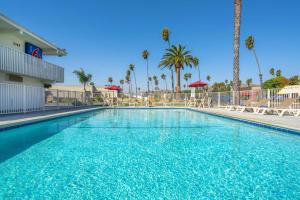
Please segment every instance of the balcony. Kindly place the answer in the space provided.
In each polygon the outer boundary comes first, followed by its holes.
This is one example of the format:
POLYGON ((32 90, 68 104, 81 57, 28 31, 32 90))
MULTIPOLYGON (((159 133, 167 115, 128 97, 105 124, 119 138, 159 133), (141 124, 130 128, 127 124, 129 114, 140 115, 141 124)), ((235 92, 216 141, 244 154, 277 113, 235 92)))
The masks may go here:
POLYGON ((61 67, 51 63, 44 61, 40 59, 24 53, 15 49, 0 44, 0 71, 4 71, 4 72, 27 76, 36 78, 47 81, 54 82, 64 82, 64 69, 61 67))

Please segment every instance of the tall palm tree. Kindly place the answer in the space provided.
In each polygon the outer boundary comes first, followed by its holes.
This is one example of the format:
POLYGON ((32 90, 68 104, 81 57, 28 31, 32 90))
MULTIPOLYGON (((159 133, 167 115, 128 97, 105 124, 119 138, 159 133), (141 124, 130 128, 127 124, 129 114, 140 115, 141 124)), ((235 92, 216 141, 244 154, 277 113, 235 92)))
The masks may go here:
POLYGON ((161 74, 161 79, 165 81, 165 86, 167 92, 167 85, 166 76, 163 72, 163 74, 161 74))
POLYGON ((254 38, 253 36, 249 36, 245 41, 246 48, 249 50, 253 50, 252 51, 255 57, 257 64, 259 72, 260 85, 262 89, 263 81, 263 76, 261 72, 261 69, 259 61, 254 47, 254 38))
POLYGON ((189 72, 188 75, 188 80, 190 81, 192 77, 192 73, 189 72))
POLYGON ((274 78, 275 74, 275 69, 273 68, 271 68, 269 72, 270 72, 270 73, 274 78))
POLYGON ((92 75, 90 74, 86 74, 86 72, 81 68, 78 70, 73 71, 73 72, 77 77, 80 83, 83 84, 84 92, 86 92, 86 86, 90 81, 91 83, 92 77, 92 75))
POLYGON ((132 64, 129 65, 129 70, 133 72, 134 77, 135 81, 135 85, 136 97, 137 95, 137 85, 135 72, 134 68, 136 67, 132 64))
POLYGON ((233 89, 235 92, 234 104, 239 104, 240 100, 240 95, 239 89, 240 91, 239 82, 239 59, 240 39, 240 35, 241 15, 241 8, 242 0, 234 0, 234 42, 233 40, 234 56, 233 75, 233 89))
POLYGON ((201 80, 200 73, 199 60, 197 57, 194 57, 194 66, 197 68, 198 72, 198 78, 200 82, 201 80))
POLYGON ((166 51, 160 62, 159 67, 171 69, 174 68, 176 73, 176 92, 180 92, 181 91, 180 78, 180 73, 182 68, 183 70, 185 66, 192 67, 194 64, 194 58, 191 53, 191 52, 185 49, 185 47, 180 45, 176 46, 172 45, 173 46, 169 49, 166 49, 166 51))
POLYGON ((149 73, 148 60, 150 53, 149 54, 148 50, 144 50, 142 53, 143 60, 144 59, 145 59, 147 63, 147 86, 148 92, 150 92, 149 85, 149 73))
MULTIPOLYGON (((171 48, 170 41, 170 30, 166 27, 164 28, 163 29, 161 35, 162 33, 162 38, 166 43, 167 41, 169 49, 171 48)), ((174 92, 174 71, 175 70, 171 69, 171 74, 172 88, 172 92, 174 92)))
POLYGON ((113 81, 113 79, 114 78, 110 77, 108 79, 109 84, 112 85, 113 81))
POLYGON ((277 77, 282 75, 282 72, 279 68, 276 72, 276 75, 277 77))
POLYGON ((188 85, 189 74, 187 73, 185 73, 184 76, 184 80, 186 81, 186 85, 188 85))
POLYGON ((132 96, 132 92, 131 77, 131 72, 132 71, 128 70, 127 69, 125 79, 128 84, 129 88, 129 92, 130 96, 132 96))
POLYGON ((158 80, 157 76, 154 75, 152 78, 154 82, 155 87, 154 90, 158 90, 158 80))
POLYGON ((119 82, 122 88, 123 91, 124 80, 122 78, 119 82))
POLYGON ((206 79, 209 83, 211 79, 211 76, 209 75, 207 75, 206 79))
POLYGON ((151 85, 151 89, 153 92, 153 90, 152 77, 148 77, 148 79, 151 85))

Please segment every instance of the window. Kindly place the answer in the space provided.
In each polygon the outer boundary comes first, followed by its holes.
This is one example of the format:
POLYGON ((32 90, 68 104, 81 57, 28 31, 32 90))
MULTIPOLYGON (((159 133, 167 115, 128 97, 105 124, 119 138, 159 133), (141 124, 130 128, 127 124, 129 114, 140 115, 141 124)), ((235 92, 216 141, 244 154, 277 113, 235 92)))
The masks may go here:
POLYGON ((9 81, 18 82, 23 82, 23 77, 16 75, 9 74, 9 81))

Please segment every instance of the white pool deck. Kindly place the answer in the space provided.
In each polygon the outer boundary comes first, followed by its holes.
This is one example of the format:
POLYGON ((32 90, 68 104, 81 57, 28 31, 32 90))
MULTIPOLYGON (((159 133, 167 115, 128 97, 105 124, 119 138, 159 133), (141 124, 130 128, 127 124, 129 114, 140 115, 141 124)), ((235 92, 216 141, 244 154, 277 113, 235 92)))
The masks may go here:
MULTIPOLYGON (((243 113, 235 111, 229 111, 222 108, 189 108, 191 109, 203 112, 208 113, 239 119, 262 124, 275 126, 278 127, 285 128, 297 131, 300 131, 300 117, 288 116, 281 117, 274 115, 261 115, 252 113, 244 112, 243 113)), ((36 112, 24 114, 20 114, 0 115, 0 129, 10 127, 41 121, 49 119, 53 119, 58 117, 62 117, 85 112, 98 110, 106 107, 90 107, 88 108, 84 108, 73 110, 56 110, 40 112, 36 112)), ((136 107, 128 107, 133 109, 136 107)), ((166 108, 165 106, 161 108, 166 108)))

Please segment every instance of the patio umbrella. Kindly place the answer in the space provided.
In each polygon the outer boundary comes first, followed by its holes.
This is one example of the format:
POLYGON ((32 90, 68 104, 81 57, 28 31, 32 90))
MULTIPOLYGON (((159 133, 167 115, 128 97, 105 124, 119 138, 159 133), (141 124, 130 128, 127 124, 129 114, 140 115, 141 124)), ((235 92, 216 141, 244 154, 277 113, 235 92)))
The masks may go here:
POLYGON ((120 91, 123 89, 119 86, 115 85, 113 85, 105 87, 105 89, 110 90, 120 91))
POLYGON ((190 87, 203 87, 209 85, 207 83, 199 81, 195 81, 197 82, 194 82, 187 86, 190 87))

